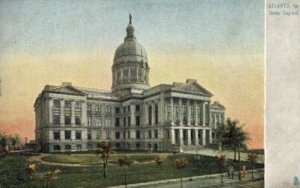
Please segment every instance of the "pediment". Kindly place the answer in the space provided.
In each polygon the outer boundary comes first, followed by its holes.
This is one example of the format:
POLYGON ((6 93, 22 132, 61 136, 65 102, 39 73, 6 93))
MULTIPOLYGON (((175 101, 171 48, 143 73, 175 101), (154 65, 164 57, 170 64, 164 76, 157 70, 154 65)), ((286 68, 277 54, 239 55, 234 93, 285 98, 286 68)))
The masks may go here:
POLYGON ((59 87, 51 89, 51 91, 55 92, 56 93, 70 94, 73 95, 85 95, 85 93, 79 90, 74 88, 71 86, 61 86, 63 87, 59 87))
POLYGON ((213 96, 213 94, 199 84, 195 82, 193 83, 191 83, 183 84, 179 86, 172 88, 173 91, 175 91, 187 93, 202 95, 207 96, 211 96, 209 97, 213 96))

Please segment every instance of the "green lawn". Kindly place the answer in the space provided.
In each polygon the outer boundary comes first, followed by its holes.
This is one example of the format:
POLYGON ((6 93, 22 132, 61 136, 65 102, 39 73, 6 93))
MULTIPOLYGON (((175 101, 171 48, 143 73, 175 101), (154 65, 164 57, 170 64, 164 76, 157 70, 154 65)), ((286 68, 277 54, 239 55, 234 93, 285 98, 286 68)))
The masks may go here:
MULTIPOLYGON (((59 163, 77 164, 94 165, 98 165, 102 164, 101 162, 101 158, 95 154, 70 154, 72 155, 64 154, 54 154, 42 157, 43 161, 59 163)), ((130 155, 132 154, 128 155, 128 159, 131 161, 142 162, 152 161, 158 157, 158 154, 148 154, 146 155, 142 154, 130 155)), ((125 152, 124 154, 112 155, 109 159, 110 162, 116 164, 119 158, 123 157, 121 156, 126 156, 125 152)))
MULTIPOLYGON (((50 170, 60 169, 63 173, 59 174, 59 179, 53 182, 48 182, 48 187, 104 187, 116 185, 122 185, 124 182, 124 168, 114 164, 110 164, 108 167, 108 177, 105 181, 102 174, 102 166, 75 167, 57 166, 38 164, 36 172, 32 174, 28 174, 25 170, 28 158, 27 156, 8 156, 1 159, 0 168, 0 187, 26 187, 30 188, 39 187, 46 187, 47 183, 43 174, 50 170)), ((184 177, 208 174, 219 173, 220 171, 216 164, 215 158, 213 157, 200 156, 200 159, 195 157, 195 155, 177 154, 175 155, 170 155, 163 163, 161 167, 157 167, 155 163, 141 163, 133 164, 127 168, 128 176, 127 183, 136 183, 150 181, 155 181, 164 179, 179 178, 181 173, 175 168, 175 158, 184 157, 188 162, 187 168, 182 171, 184 177)), ((73 162, 86 163, 86 161, 95 162, 97 159, 96 155, 76 154, 69 155, 59 154, 50 154, 48 159, 54 158, 73 162)), ((144 161, 152 160, 158 154, 150 154, 142 155, 130 155, 129 160, 137 159, 144 161)), ((251 165, 247 162, 243 162, 242 165, 246 165, 248 170, 251 165)), ((263 165, 258 165, 257 163, 256 167, 263 167, 263 165)))

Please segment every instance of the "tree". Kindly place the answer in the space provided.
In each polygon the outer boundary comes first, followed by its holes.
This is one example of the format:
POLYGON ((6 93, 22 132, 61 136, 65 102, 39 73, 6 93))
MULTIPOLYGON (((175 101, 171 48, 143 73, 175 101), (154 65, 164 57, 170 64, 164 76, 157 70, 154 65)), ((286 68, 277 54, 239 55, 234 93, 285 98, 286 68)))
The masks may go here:
POLYGON ((175 165, 177 169, 178 169, 180 173, 181 183, 181 188, 183 188, 183 185, 182 172, 181 173, 182 169, 183 169, 187 167, 187 163, 189 163, 184 159, 186 158, 178 158, 177 160, 176 158, 175 165))
POLYGON ((258 155, 253 153, 249 153, 251 154, 248 154, 248 161, 252 162, 251 163, 252 171, 252 179, 254 179, 254 169, 255 163, 256 163, 258 159, 258 155))
POLYGON ((127 188, 127 167, 130 166, 131 162, 129 161, 127 156, 126 156, 122 158, 121 158, 118 160, 119 164, 120 167, 124 167, 124 183, 126 188, 127 188))
POLYGON ((218 125, 216 131, 215 131, 217 143, 220 151, 222 151, 223 139, 224 137, 223 136, 226 130, 225 127, 224 123, 218 123, 218 125))
POLYGON ((225 127, 225 131, 223 135, 223 143, 234 149, 234 161, 236 161, 236 153, 238 153, 239 169, 239 180, 241 180, 241 175, 240 170, 241 172, 241 166, 240 153, 241 149, 247 149, 247 143, 246 143, 249 139, 248 132, 245 131, 243 126, 238 126, 238 121, 236 120, 227 119, 226 125, 225 127))
POLYGON ((226 161, 226 156, 224 155, 220 155, 222 156, 217 156, 217 160, 216 161, 218 166, 220 167, 221 171, 221 183, 224 183, 223 178, 223 174, 224 168, 226 161))
POLYGON ((101 159, 102 159, 103 165, 103 176, 106 180, 107 174, 107 168, 108 160, 110 156, 110 155, 112 152, 112 147, 111 143, 106 141, 102 141, 100 144, 100 148, 97 152, 101 159))

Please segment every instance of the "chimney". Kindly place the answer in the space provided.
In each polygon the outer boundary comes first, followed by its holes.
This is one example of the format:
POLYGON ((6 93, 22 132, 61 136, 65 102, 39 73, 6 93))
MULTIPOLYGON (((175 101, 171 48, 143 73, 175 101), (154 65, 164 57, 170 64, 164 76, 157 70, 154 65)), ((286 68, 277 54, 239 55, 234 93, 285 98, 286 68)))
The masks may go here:
POLYGON ((62 86, 65 86, 63 87, 68 86, 72 86, 72 82, 62 82, 62 86))
POLYGON ((186 83, 196 83, 198 81, 195 79, 188 79, 187 78, 186 83))

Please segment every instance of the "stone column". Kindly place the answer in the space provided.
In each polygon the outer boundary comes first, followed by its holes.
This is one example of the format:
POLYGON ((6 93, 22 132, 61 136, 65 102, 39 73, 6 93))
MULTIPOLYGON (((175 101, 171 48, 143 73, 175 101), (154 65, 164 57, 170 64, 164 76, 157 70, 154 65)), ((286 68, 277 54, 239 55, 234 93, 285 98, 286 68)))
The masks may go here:
POLYGON ((183 129, 178 129, 179 131, 179 143, 181 147, 183 144, 183 129))
POLYGON ((175 135, 175 129, 170 129, 171 135, 171 144, 176 144, 175 135))
POLYGON ((205 126, 206 122, 206 102, 203 102, 202 105, 202 110, 203 108, 202 112, 203 116, 202 114, 203 121, 201 122, 203 122, 203 126, 205 126))
POLYGON ((186 106, 187 108, 187 124, 190 125, 191 123, 191 113, 190 104, 190 100, 187 100, 186 106))
POLYGON ((171 116, 171 125, 175 124, 174 123, 174 102, 172 96, 170 99, 170 106, 171 110, 170 108, 171 116))
POLYGON ((87 108, 86 110, 87 107, 85 102, 82 102, 81 105, 81 125, 84 126, 86 125, 87 113, 87 108))
POLYGON ((210 121, 210 102, 207 102, 206 110, 207 112, 206 111, 207 116, 206 119, 207 117, 206 122, 206 123, 209 127, 210 121))
POLYGON ((209 132, 209 142, 210 144, 213 143, 212 134, 212 129, 210 129, 209 132))
POLYGON ((75 101, 73 101, 75 100, 71 101, 71 125, 72 127, 75 123, 75 101))
POLYGON ((180 124, 181 126, 183 122, 183 118, 182 107, 182 100, 183 99, 179 98, 179 118, 180 124))
POLYGON ((143 105, 143 112, 142 121, 141 125, 143 126, 148 124, 148 121, 149 123, 147 116, 148 118, 148 112, 147 114, 148 110, 148 106, 145 102, 143 105))
POLYGON ((130 104, 130 121, 131 125, 129 126, 133 127, 131 126, 136 126, 136 120, 135 116, 136 118, 135 105, 134 104, 130 104))
POLYGON ((195 112, 194 116, 195 120, 194 119, 195 123, 195 126, 199 125, 198 124, 198 113, 197 102, 195 99, 194 104, 194 114, 195 112))
POLYGON ((50 97, 48 101, 49 109, 49 115, 48 113, 49 117, 49 124, 52 125, 53 123, 53 110, 52 112, 53 104, 53 99, 51 98, 50 97))
POLYGON ((65 122, 64 124, 64 100, 60 100, 60 126, 64 126, 65 122))
POLYGON ((213 126, 216 130, 217 126, 218 121, 219 122, 217 117, 217 113, 214 113, 214 118, 213 123, 214 121, 214 126, 213 126))
POLYGON ((195 139, 195 144, 196 146, 199 145, 198 133, 198 129, 195 129, 194 133, 195 139))
POLYGON ((202 141, 203 145, 206 145, 206 130, 204 129, 202 129, 202 141))
POLYGON ((187 129, 187 144, 188 146, 191 145, 191 129, 187 129))
POLYGON ((65 140, 65 131, 64 130, 60 130, 60 140, 63 141, 65 140))
POLYGON ((153 121, 151 121, 153 126, 154 124, 155 126, 155 105, 154 100, 151 105, 152 105, 152 118, 151 116, 152 120, 153 121))

